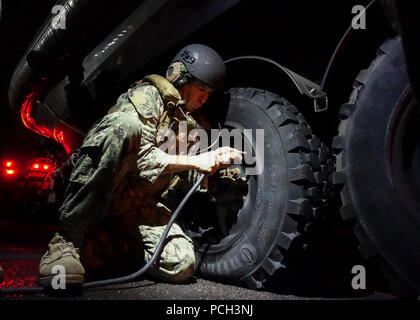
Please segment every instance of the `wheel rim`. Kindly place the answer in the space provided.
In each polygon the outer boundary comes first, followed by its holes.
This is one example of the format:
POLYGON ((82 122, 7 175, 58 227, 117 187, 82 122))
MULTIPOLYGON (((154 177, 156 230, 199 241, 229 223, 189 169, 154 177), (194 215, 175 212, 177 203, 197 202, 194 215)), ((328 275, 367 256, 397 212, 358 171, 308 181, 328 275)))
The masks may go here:
MULTIPOLYGON (((234 245, 241 237, 247 229, 251 219, 255 204, 260 177, 261 176, 248 176, 244 173, 247 165, 243 163, 242 164, 234 165, 230 168, 240 168, 242 177, 246 178, 247 190, 241 209, 234 206, 225 211, 221 212, 221 210, 215 207, 216 212, 210 221, 208 218, 198 214, 193 215, 181 216, 181 223, 185 232, 195 243, 198 252, 203 253, 217 253, 226 249, 234 245)), ((242 131, 242 140, 244 143, 244 151, 255 153, 254 145, 244 133, 240 124, 230 121, 225 123, 224 128, 229 130, 238 129, 242 131)))

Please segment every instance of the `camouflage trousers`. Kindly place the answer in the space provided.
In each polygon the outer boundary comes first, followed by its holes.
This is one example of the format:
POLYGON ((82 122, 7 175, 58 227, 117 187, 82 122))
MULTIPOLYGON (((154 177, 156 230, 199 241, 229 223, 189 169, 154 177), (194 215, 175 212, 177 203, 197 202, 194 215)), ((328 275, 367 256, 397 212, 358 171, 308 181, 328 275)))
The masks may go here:
MULTIPOLYGON (((164 247, 156 261, 149 270, 149 274, 157 279, 169 282, 183 282, 191 277, 194 272, 196 267, 195 258, 194 246, 190 238, 185 235, 180 227, 175 222, 171 228, 164 244, 164 247)), ((139 228, 143 241, 145 258, 146 262, 150 261, 160 240, 166 226, 150 226, 140 225, 139 228)))
MULTIPOLYGON (((69 183, 64 195, 64 200, 60 209, 60 226, 65 239, 74 243, 79 249, 83 244, 84 233, 87 228, 104 219, 111 200, 115 177, 124 175, 123 164, 128 156, 133 153, 131 149, 139 145, 138 141, 141 137, 142 125, 139 119, 123 112, 115 112, 104 117, 91 128, 79 150, 78 158, 72 171, 69 183)), ((182 282, 189 278, 195 271, 195 256, 193 244, 189 238, 185 235, 180 227, 174 224, 166 241, 159 260, 149 269, 149 273, 156 278, 170 282, 182 282)), ((140 250, 144 250, 144 256, 147 263, 158 242, 165 226, 143 226, 138 226, 142 241, 140 250)))

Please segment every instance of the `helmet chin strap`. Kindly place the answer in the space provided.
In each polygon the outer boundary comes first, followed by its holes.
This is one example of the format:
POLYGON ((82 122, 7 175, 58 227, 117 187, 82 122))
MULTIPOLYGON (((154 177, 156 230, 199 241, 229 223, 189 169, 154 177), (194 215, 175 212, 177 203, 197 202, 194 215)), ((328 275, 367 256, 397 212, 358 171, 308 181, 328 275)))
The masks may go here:
POLYGON ((175 82, 175 87, 178 89, 183 85, 188 82, 188 81, 192 79, 191 75, 190 75, 187 73, 180 78, 180 79, 175 82))
MULTIPOLYGON (((186 83, 193 78, 188 73, 184 75, 174 83, 174 87, 178 90, 186 83)), ((176 107, 178 107, 183 110, 188 111, 186 108, 186 103, 188 102, 184 99, 181 100, 177 102, 176 107)), ((182 99, 182 96, 181 97, 182 99)))

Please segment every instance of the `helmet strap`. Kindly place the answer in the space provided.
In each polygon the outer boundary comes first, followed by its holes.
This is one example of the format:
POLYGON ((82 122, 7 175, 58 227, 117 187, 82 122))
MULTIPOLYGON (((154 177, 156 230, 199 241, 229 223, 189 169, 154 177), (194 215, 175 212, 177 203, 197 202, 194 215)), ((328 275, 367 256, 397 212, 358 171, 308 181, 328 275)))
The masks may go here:
POLYGON ((189 73, 185 73, 187 74, 184 74, 181 78, 176 81, 174 86, 178 89, 183 85, 188 82, 188 81, 192 79, 191 75, 189 73))

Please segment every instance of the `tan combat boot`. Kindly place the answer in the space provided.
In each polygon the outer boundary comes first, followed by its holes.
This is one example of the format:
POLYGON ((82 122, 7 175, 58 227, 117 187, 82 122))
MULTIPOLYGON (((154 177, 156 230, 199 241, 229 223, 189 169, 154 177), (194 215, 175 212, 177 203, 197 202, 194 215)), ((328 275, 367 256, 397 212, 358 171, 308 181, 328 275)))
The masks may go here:
POLYGON ((79 250, 70 242, 64 241, 66 240, 57 233, 55 235, 48 245, 49 249, 41 258, 39 272, 39 285, 43 287, 52 287, 51 283, 54 277, 59 275, 63 275, 62 271, 64 267, 65 273, 65 284, 76 285, 83 284, 85 271, 80 261, 79 250), (54 266, 62 266, 63 268, 56 268, 53 273, 54 266))

